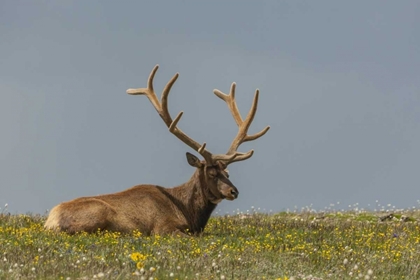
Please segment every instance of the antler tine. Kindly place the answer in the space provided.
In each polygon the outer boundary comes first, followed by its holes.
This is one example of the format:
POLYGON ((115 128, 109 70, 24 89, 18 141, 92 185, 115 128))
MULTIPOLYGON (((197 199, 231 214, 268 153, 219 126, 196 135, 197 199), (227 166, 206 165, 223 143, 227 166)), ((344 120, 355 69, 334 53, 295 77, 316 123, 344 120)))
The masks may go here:
POLYGON ((139 88, 135 89, 129 88, 126 92, 131 95, 146 95, 154 107, 158 112, 161 116, 163 119, 162 115, 161 104, 160 104, 156 95, 153 88, 153 83, 154 77, 160 65, 156 65, 151 72, 148 79, 147 88, 139 88))
POLYGON ((253 154, 253 150, 246 153, 241 153, 237 152, 238 147, 244 142, 249 141, 255 140, 262 136, 268 131, 270 127, 268 126, 261 131, 257 133, 252 135, 248 135, 248 130, 255 116, 257 109, 259 94, 258 88, 255 93, 252 105, 248 114, 245 120, 243 120, 238 109, 235 98, 235 94, 236 84, 232 83, 229 95, 225 94, 219 90, 215 89, 214 92, 217 96, 226 102, 231 112, 234 119, 238 126, 238 133, 232 142, 230 147, 226 155, 235 155, 227 164, 238 161, 244 160, 250 158, 253 154))
MULTIPOLYGON (((257 89, 255 93, 253 103, 249 112, 244 122, 245 124, 246 122, 245 129, 245 134, 246 134, 255 116, 257 109, 258 102, 259 96, 259 89, 257 89)), ((264 135, 270 128, 270 126, 268 126, 259 132, 252 135, 245 135, 243 142, 254 140, 255 140, 264 135)))
POLYGON ((235 96, 236 84, 234 81, 231 86, 229 95, 225 94, 219 90, 215 89, 214 92, 217 96, 226 102, 230 110, 231 111, 237 125, 239 126, 241 125, 243 121, 236 103, 235 96))
MULTIPOLYGON (((172 121, 172 120, 169 113, 168 106, 168 96, 171 89, 173 85, 176 81, 179 75, 179 73, 176 73, 172 78, 166 85, 163 91, 162 90, 161 101, 161 107, 163 116, 169 116, 164 119, 165 124, 169 127, 171 125, 172 121)), ((163 119, 162 115, 161 116, 163 119)))

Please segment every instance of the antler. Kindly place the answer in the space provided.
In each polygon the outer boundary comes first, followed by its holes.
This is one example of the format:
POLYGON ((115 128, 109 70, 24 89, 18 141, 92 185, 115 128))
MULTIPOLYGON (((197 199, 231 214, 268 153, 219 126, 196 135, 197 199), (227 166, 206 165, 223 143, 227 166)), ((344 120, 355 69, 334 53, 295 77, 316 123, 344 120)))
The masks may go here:
POLYGON ((254 99, 250 110, 245 120, 243 120, 240 113, 236 103, 235 96, 236 83, 232 83, 229 95, 225 94, 219 90, 215 89, 214 92, 216 96, 217 96, 226 102, 238 127, 238 132, 231 145, 226 155, 237 154, 231 161, 227 162, 227 164, 238 161, 245 160, 249 158, 253 155, 253 149, 246 153, 238 153, 237 150, 238 148, 243 142, 255 140, 264 135, 270 128, 270 126, 265 127, 264 129, 257 133, 252 135, 248 135, 248 130, 255 116, 257 109, 259 94, 258 88, 255 93, 254 99))
POLYGON ((160 103, 153 89, 153 79, 160 65, 156 65, 153 69, 148 80, 147 88, 129 89, 126 92, 131 95, 146 95, 168 128, 170 132, 183 142, 202 155, 208 164, 214 164, 216 161, 231 162, 238 156, 243 155, 240 153, 236 153, 212 155, 209 151, 205 149, 207 143, 200 144, 192 139, 176 126, 184 113, 181 111, 173 121, 170 115, 168 108, 168 96, 172 87, 179 75, 177 72, 166 85, 162 93, 160 103))

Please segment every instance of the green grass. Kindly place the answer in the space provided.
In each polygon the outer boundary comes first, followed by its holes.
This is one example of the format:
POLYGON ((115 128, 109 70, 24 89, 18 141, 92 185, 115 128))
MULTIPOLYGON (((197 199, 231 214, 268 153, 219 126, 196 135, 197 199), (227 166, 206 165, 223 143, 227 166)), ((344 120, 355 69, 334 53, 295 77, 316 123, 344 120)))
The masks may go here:
POLYGON ((310 212, 267 214, 255 213, 247 215, 243 214, 211 218, 203 236, 186 238, 167 236, 142 237, 137 231, 127 236, 116 233, 80 234, 76 235, 58 234, 43 230, 44 216, 0 214, 0 279, 91 279, 95 278, 112 279, 290 279, 420 279, 420 227, 417 221, 420 217, 420 212, 412 210, 402 212, 383 220, 378 219, 390 213, 354 211, 315 214, 310 212))

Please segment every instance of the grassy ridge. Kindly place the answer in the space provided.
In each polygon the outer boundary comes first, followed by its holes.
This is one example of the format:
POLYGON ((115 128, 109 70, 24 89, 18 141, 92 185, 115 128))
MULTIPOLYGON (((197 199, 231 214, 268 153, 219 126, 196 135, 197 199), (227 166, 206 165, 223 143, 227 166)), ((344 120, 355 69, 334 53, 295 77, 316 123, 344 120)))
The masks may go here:
POLYGON ((117 233, 80 234, 76 235, 58 234, 44 231, 42 226, 46 217, 33 215, 20 215, 0 214, 0 279, 172 279, 420 279, 420 227, 417 221, 420 216, 419 211, 407 211, 401 215, 387 216, 382 220, 377 217, 386 215, 374 212, 350 212, 333 212, 326 214, 300 213, 291 213, 238 215, 211 218, 204 234, 198 237, 184 238, 168 236, 143 237, 137 232, 123 236, 117 233))

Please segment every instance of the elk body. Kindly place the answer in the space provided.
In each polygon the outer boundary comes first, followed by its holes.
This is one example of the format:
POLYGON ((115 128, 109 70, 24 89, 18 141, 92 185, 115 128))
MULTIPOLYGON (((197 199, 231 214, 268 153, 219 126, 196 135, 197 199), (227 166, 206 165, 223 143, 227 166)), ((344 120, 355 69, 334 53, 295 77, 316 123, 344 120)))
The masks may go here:
POLYGON ((87 197, 83 197, 59 204, 51 210, 45 224, 46 229, 71 233, 84 232, 95 232, 102 230, 125 232, 131 232, 137 230, 146 235, 155 234, 197 234, 203 231, 212 212, 223 199, 232 200, 237 199, 239 192, 230 180, 226 168, 231 163, 248 159, 252 156, 253 150, 246 153, 237 152, 239 145, 244 142, 254 140, 264 135, 268 131, 269 126, 258 133, 251 135, 247 134, 257 109, 259 90, 256 91, 252 105, 247 117, 243 120, 236 105, 235 96, 235 83, 231 85, 230 94, 225 94, 218 90, 214 90, 215 95, 226 102, 238 127, 238 132, 226 154, 212 154, 206 148, 206 143, 200 144, 192 139, 177 127, 177 125, 184 112, 180 112, 176 118, 172 119, 168 110, 168 95, 172 86, 178 77, 178 73, 169 81, 162 92, 161 101, 158 100, 153 88, 153 80, 159 65, 156 65, 149 76, 147 88, 128 89, 127 93, 133 95, 146 95, 172 134, 201 155, 205 159, 201 161, 194 154, 186 153, 187 162, 196 169, 189 181, 176 187, 166 188, 154 185, 139 185, 118 193, 87 197))

